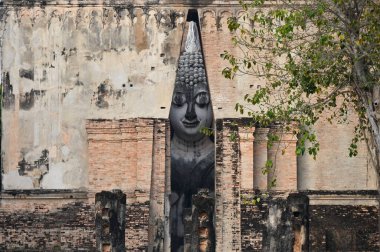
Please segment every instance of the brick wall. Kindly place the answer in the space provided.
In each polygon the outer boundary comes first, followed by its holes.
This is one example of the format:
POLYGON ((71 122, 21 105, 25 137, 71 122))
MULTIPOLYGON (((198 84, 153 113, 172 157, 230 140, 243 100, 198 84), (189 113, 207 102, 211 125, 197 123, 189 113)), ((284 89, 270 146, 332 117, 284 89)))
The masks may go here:
POLYGON ((0 250, 3 251, 37 251, 43 251, 66 250, 70 251, 79 250, 94 251, 96 246, 95 233, 95 219, 94 206, 85 200, 69 200, 61 199, 53 200, 49 199, 31 200, 26 199, 24 200, 11 200, 7 202, 3 202, 0 212, 0 250), (4 208, 4 204, 10 205, 4 208))
POLYGON ((287 190, 292 191, 297 190, 297 157, 295 153, 297 140, 296 136, 283 131, 279 126, 273 126, 268 133, 280 137, 280 141, 273 142, 272 146, 268 150, 268 160, 271 160, 273 162, 273 166, 270 170, 268 174, 268 184, 275 180, 276 180, 275 186, 267 189, 283 191, 287 190))
MULTIPOLYGON (((379 207, 375 205, 345 205, 339 204, 340 199, 337 199, 333 202, 340 205, 310 205, 308 208, 308 220, 309 229, 305 234, 309 233, 306 251, 379 251, 380 247, 380 238, 378 226, 379 220, 379 207)), ((241 251, 262 251, 263 246, 268 246, 268 235, 269 209, 274 202, 282 202, 282 204, 290 204, 285 200, 284 195, 277 194, 281 198, 271 197, 266 200, 262 200, 259 204, 253 204, 248 198, 258 192, 242 190, 243 197, 241 204, 241 251)), ((357 202, 364 202, 365 198, 370 198, 374 191, 364 192, 335 192, 343 197, 347 194, 359 196, 357 202)), ((334 195, 334 192, 324 192, 328 195, 334 195)))
POLYGON ((149 119, 137 118, 124 120, 88 120, 87 125, 87 130, 89 137, 89 183, 91 192, 102 190, 120 189, 127 194, 127 228, 126 239, 127 249, 143 249, 148 247, 148 239, 152 247, 162 246, 164 235, 160 233, 163 227, 158 225, 164 225, 164 206, 167 177, 166 172, 170 163, 170 127, 167 119, 149 119))
MULTIPOLYGON (((135 200, 142 202, 149 200, 152 175, 152 168, 154 163, 156 169, 160 169, 156 173, 157 179, 163 179, 165 172, 165 137, 166 133, 165 124, 167 120, 135 118, 137 119, 115 120, 88 120, 86 126, 88 136, 89 192, 96 192, 104 190, 120 189, 127 194, 129 201, 135 200), (156 146, 153 148, 155 140, 156 146), (155 136, 158 134, 162 136, 155 136)), ((163 188, 159 189, 163 193, 163 188)))
MULTIPOLYGON (((54 198, 49 194, 41 195, 40 193, 28 195, 23 193, 19 195, 23 198, 2 199, 2 204, 0 210, 0 251, 77 251, 96 251, 95 223, 95 206, 94 199, 66 199, 76 194, 65 193, 61 193, 61 197, 56 198, 59 194, 54 194, 54 198), (64 194, 66 198, 62 198, 64 194)), ((144 251, 148 246, 148 231, 149 209, 149 202, 137 203, 127 204, 126 211, 126 215, 125 243, 127 251, 144 251)))
POLYGON ((148 233, 149 211, 149 202, 145 203, 134 203, 130 205, 127 204, 126 223, 126 235, 125 233, 126 241, 126 251, 146 251, 148 244, 148 233))
MULTIPOLYGON (((1 220, 0 249, 8 251, 19 248, 25 250, 37 248, 47 250, 60 249, 77 250, 81 249, 90 250, 95 247, 94 201, 92 196, 77 198, 67 193, 59 196, 39 196, 36 190, 35 196, 17 193, 9 194, 8 199, 3 198, 0 213, 1 220)), ((240 151, 242 146, 251 154, 249 150, 251 145, 241 139, 245 133, 239 126, 244 122, 228 119, 218 119, 216 135, 216 215, 215 222, 217 251, 225 249, 229 251, 261 251, 267 233, 266 226, 268 211, 267 205, 255 205, 240 198, 254 192, 245 188, 241 177, 242 169, 249 169, 242 165, 240 151), (236 139, 230 139, 237 132, 236 139)), ((118 135, 122 135, 124 122, 134 122, 135 127, 130 126, 127 131, 130 135, 130 129, 138 131, 149 132, 152 154, 150 161, 152 165, 151 177, 139 180, 151 183, 150 186, 155 192, 151 194, 135 189, 129 192, 134 198, 127 200, 126 219, 126 247, 128 251, 145 250, 148 246, 148 241, 155 241, 160 229, 152 233, 149 239, 149 226, 154 226, 157 220, 162 220, 165 189, 165 168, 170 157, 167 150, 169 139, 169 128, 166 120, 135 119, 128 121, 97 121, 90 130, 99 127, 98 135, 91 131, 89 147, 100 151, 92 158, 98 158, 97 162, 107 162, 115 152, 125 153, 121 150, 96 148, 99 144, 113 144, 121 142, 118 135)), ((378 216, 378 206, 348 206, 314 205, 309 208, 310 234, 310 247, 312 251, 321 251, 354 248, 358 251, 376 251, 379 247, 379 234, 377 230, 378 216)), ((101 189, 100 174, 92 174, 95 184, 101 189)), ((102 166, 110 172, 120 172, 119 166, 102 166)), ((250 157, 246 157, 250 165, 254 163, 250 157)), ((103 176, 108 176, 107 172, 99 169, 103 176)), ((252 178, 246 178, 245 186, 250 182, 252 178)), ((132 135, 137 138, 139 133, 132 135)), ((138 159, 129 158, 134 162, 138 159)), ((122 172, 120 176, 126 176, 122 172)), ((137 182, 133 185, 137 188, 137 182)), ((355 195, 354 191, 350 194, 355 195)))
POLYGON ((310 220, 310 251, 379 251, 380 247, 380 238, 378 226, 379 222, 379 208, 375 206, 359 206, 341 205, 337 206, 327 205, 317 205, 313 206, 310 206, 309 214, 310 220))
MULTIPOLYGON (((266 232, 266 221, 268 213, 267 204, 255 204, 251 201, 245 200, 243 198, 241 205, 241 241, 242 251, 262 251, 263 246, 262 242, 263 242, 264 233, 266 232)), ((244 195, 252 195, 254 191, 246 190, 241 192, 244 195)))
POLYGON ((233 15, 233 9, 205 8, 200 12, 201 24, 201 32, 203 49, 205 57, 205 62, 207 74, 215 118, 230 117, 235 117, 239 115, 234 111, 235 103, 239 100, 239 92, 236 87, 236 83, 223 77, 221 73, 223 68, 227 66, 227 63, 220 58, 220 54, 225 51, 223 50, 234 51, 231 41, 232 36, 227 27, 227 18, 233 15))

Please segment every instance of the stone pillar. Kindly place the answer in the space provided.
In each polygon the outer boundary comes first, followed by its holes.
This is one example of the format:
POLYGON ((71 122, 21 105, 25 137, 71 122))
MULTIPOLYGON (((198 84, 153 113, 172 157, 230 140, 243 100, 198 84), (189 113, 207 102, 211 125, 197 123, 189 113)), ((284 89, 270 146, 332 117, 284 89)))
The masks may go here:
MULTIPOLYGON (((136 179, 136 198, 138 202, 144 202, 149 200, 149 196, 150 192, 151 182, 152 162, 157 161, 151 158, 158 154, 152 152, 157 150, 154 144, 160 144, 157 142, 153 144, 154 138, 154 129, 156 122, 152 119, 146 119, 138 118, 136 125, 136 134, 137 132, 136 141, 137 154, 136 179)), ((161 148, 164 148, 164 141, 161 148)), ((156 141, 160 141, 156 137, 156 141)), ((164 158, 164 151, 162 155, 164 158)))
POLYGON ((308 251, 309 224, 308 219, 309 219, 308 212, 309 200, 306 195, 298 193, 292 193, 286 198, 282 197, 274 198, 268 203, 268 208, 267 231, 263 238, 263 251, 301 252, 308 251))
POLYGON ((253 160, 254 160, 253 184, 253 186, 256 189, 263 190, 267 190, 267 174, 263 174, 263 169, 265 169, 265 167, 267 160, 268 154, 267 147, 267 143, 268 139, 267 137, 269 130, 269 128, 256 128, 254 134, 254 151, 253 149, 254 156, 253 160))
POLYGON ((292 252, 294 241, 294 234, 292 231, 292 224, 290 220, 290 215, 288 210, 288 206, 286 198, 280 197, 276 198, 272 198, 268 203, 268 214, 266 222, 267 223, 262 242, 263 246, 262 251, 275 252, 279 251, 284 252, 292 252))
POLYGON ((291 218, 292 228, 294 235, 293 252, 304 252, 309 251, 309 209, 308 211, 309 203, 309 199, 306 195, 299 193, 293 193, 288 196, 288 206, 291 218))
POLYGON ((96 243, 97 251, 106 252, 120 252, 125 251, 125 225, 126 199, 126 195, 122 191, 118 190, 114 190, 112 191, 103 191, 95 194, 95 207, 96 215, 95 219, 96 239, 96 243))
POLYGON ((253 144, 254 140, 254 135, 255 127, 239 127, 240 150, 241 158, 241 163, 240 161, 241 169, 241 190, 252 190, 254 185, 253 183, 254 179, 254 148, 253 144))
POLYGON ((241 251, 241 241, 240 208, 241 201, 240 198, 240 181, 241 177, 239 153, 239 141, 238 128, 232 125, 232 121, 227 119, 216 119, 216 139, 215 143, 216 149, 215 180, 215 223, 216 251, 241 251))
POLYGON ((273 166, 268 174, 268 189, 279 191, 297 191, 297 157, 295 152, 296 148, 297 138, 293 134, 284 131, 281 127, 276 125, 271 127, 269 134, 278 136, 280 141, 275 141, 272 145, 268 150, 268 159, 273 161, 273 166), (271 182, 275 180, 275 186, 271 188, 271 182))

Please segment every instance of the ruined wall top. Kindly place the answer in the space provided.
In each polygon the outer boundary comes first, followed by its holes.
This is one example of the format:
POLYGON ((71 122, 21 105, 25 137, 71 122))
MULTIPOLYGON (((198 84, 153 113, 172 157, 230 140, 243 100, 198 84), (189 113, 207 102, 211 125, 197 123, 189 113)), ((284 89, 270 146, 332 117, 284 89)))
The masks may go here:
POLYGON ((238 1, 224 0, 126 0, 128 1, 122 0, 0 0, 0 5, 9 6, 29 6, 31 7, 35 6, 56 5, 67 5, 84 7, 87 6, 117 6, 134 5, 138 6, 161 5, 178 5, 183 6, 198 7, 202 7, 212 5, 216 5, 220 6, 227 5, 238 5, 238 1))

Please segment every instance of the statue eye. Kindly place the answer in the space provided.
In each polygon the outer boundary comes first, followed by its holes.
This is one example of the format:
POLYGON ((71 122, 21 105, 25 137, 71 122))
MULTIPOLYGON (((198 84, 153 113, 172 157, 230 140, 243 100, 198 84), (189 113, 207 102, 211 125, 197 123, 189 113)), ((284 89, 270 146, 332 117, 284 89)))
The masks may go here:
POLYGON ((204 106, 208 104, 209 104, 210 98, 209 100, 209 96, 207 92, 203 92, 199 93, 196 97, 195 102, 200 106, 204 106))
POLYGON ((172 103, 178 106, 180 106, 184 105, 185 102, 186 104, 186 97, 184 93, 183 93, 178 92, 173 95, 172 103))

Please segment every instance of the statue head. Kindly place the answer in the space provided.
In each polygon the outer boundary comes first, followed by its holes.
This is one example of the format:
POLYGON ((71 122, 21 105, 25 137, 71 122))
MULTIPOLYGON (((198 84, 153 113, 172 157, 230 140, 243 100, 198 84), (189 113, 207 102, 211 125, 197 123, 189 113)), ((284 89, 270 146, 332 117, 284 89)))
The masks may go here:
POLYGON ((175 85, 170 113, 170 121, 176 136, 186 141, 196 142, 206 136, 200 130, 205 127, 207 128, 211 127, 213 117, 204 64, 203 57, 200 48, 199 37, 196 25, 193 21, 190 25, 186 42, 185 51, 180 57, 177 72, 175 85))

